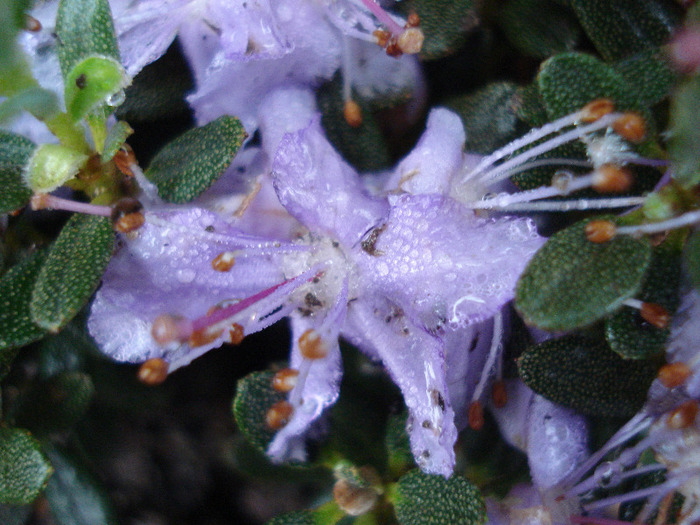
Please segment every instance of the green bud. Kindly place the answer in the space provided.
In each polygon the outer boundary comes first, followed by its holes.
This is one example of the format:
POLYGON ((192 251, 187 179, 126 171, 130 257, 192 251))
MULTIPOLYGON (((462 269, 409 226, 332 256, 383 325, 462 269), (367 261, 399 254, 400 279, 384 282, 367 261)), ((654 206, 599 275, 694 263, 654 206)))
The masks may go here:
POLYGON ((58 144, 43 144, 37 148, 25 168, 24 175, 25 182, 34 192, 45 193, 52 191, 74 177, 88 157, 77 151, 58 144))
POLYGON ((94 56, 85 59, 77 64, 70 72, 66 78, 65 89, 66 106, 69 114, 75 121, 79 120, 95 109, 104 104, 114 107, 120 105, 124 98, 123 93, 124 88, 129 85, 130 80, 121 64, 112 58, 94 56))
POLYGON ((674 193, 664 192, 654 192, 647 196, 642 209, 644 215, 647 219, 654 220, 666 220, 672 218, 675 214, 677 204, 674 193))

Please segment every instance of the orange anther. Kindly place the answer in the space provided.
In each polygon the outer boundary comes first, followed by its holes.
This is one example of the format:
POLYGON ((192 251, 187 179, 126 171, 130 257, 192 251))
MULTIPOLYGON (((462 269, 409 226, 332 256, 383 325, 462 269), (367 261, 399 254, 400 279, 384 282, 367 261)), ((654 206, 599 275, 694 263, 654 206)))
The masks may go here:
POLYGON ((299 373, 299 371, 291 368, 287 368, 279 371, 273 376, 272 385, 275 390, 281 392, 289 392, 295 387, 299 373))
POLYGON ((612 100, 604 98, 594 100, 583 107, 580 113, 580 121, 588 123, 593 122, 614 111, 614 104, 612 100))
POLYGON ((361 107, 352 99, 349 99, 345 101, 343 112, 344 116, 347 123, 352 127, 356 128, 361 125, 363 120, 362 111, 361 107))
POLYGON ((400 50, 406 54, 416 54, 421 51, 424 40, 424 35, 421 29, 414 27, 410 27, 405 29, 398 38, 397 43, 400 50))
POLYGON ((243 340, 245 336, 244 329, 241 325, 237 323, 233 323, 229 331, 230 343, 236 345, 240 344, 243 340))
POLYGON ((31 32, 37 32, 42 29, 42 25, 39 20, 28 14, 24 15, 25 20, 24 29, 31 32))
POLYGON ((145 217, 143 213, 143 205, 136 199, 128 197, 119 200, 112 208, 111 218, 114 230, 123 233, 130 233, 140 228, 145 223, 145 217))
POLYGON ((307 329, 300 337, 298 341, 300 352, 304 358, 315 360, 325 358, 327 355, 329 350, 328 346, 317 331, 312 329, 307 329))
POLYGON ((643 319, 657 328, 662 329, 666 328, 668 326, 671 317, 667 310, 659 304, 644 302, 641 307, 640 313, 643 319))
POLYGON ((623 115, 614 122, 612 126, 613 130, 621 136, 631 142, 640 142, 644 139, 646 132, 646 128, 644 120, 639 114, 629 112, 623 115))
POLYGON ((492 391, 492 397, 493 403, 496 408, 501 408, 505 406, 507 402, 507 395, 506 386, 504 381, 497 381, 493 384, 492 391))
POLYGON ((164 382, 167 377, 169 365, 166 361, 160 358, 153 358, 144 362, 139 368, 137 375, 138 379, 143 383, 150 386, 158 385, 164 382))
POLYGON ((182 318, 178 316, 164 314, 157 317, 153 322, 151 330, 151 334, 154 340, 160 345, 165 345, 180 338, 179 324, 182 320, 182 318))
POLYGON ((597 191, 603 193, 620 193, 629 190, 634 180, 632 173, 627 169, 611 164, 604 164, 593 174, 593 188, 597 191))
POLYGON ((609 241, 616 236, 616 225, 610 221, 604 220, 593 220, 586 225, 585 232, 586 237, 590 242, 599 243, 604 243, 609 241))
POLYGON ((659 381, 667 388, 675 388, 685 383, 690 376, 692 372, 690 368, 686 363, 679 362, 667 364, 662 366, 659 371, 658 376, 659 381))
POLYGON ((133 164, 137 164, 135 155, 132 149, 128 144, 124 143, 120 149, 115 154, 112 159, 115 165, 122 174, 129 176, 134 176, 130 166, 133 164))
POLYGON ((265 416, 265 422, 268 427, 273 430, 278 430, 282 428, 286 425, 293 414, 294 410, 293 406, 285 399, 274 404, 267 412, 265 416))
POLYGON ((188 343, 192 348, 203 346, 207 344, 211 343, 218 339, 222 335, 224 330, 222 329, 215 330, 213 331, 208 328, 204 328, 206 329, 196 330, 192 332, 188 339, 188 343))
POLYGON ((685 402, 669 413, 666 422, 668 428, 675 430, 687 428, 693 425, 699 411, 698 402, 694 400, 690 400, 685 402))
POLYGON ((406 26, 409 27, 416 27, 420 25, 420 19, 419 15, 415 12, 411 12, 408 17, 407 20, 406 26))
POLYGON ((480 401, 473 401, 468 410, 468 423, 470 427, 474 430, 481 430, 484 425, 484 418, 483 409, 482 405, 480 401))
POLYGON ((380 47, 384 48, 388 43, 391 36, 389 32, 385 30, 378 29, 373 32, 373 36, 377 39, 377 43, 380 47))
POLYGON ((211 265, 214 270, 220 272, 227 272, 231 270, 235 264, 235 258, 233 252, 222 252, 213 259, 211 265))

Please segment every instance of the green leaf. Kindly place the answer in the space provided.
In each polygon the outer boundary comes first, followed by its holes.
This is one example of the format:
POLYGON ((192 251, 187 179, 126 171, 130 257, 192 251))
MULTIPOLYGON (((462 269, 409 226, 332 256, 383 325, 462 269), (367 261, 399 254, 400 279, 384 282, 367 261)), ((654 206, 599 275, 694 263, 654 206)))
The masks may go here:
POLYGON ((74 149, 58 144, 47 144, 39 145, 34 152, 27 165, 25 172, 26 182, 34 192, 49 193, 74 177, 87 160, 88 156, 74 149))
POLYGON ((449 55, 461 47, 465 42, 468 34, 479 22, 479 16, 472 0, 408 0, 398 5, 404 15, 414 12, 420 16, 420 26, 424 34, 425 38, 420 56, 423 60, 433 60, 449 55))
POLYGON ((267 446, 276 433, 267 427, 265 422, 267 412, 275 403, 286 399, 286 395, 273 389, 272 384, 274 373, 270 371, 254 372, 239 380, 237 384, 237 389, 233 404, 233 411, 238 427, 252 445, 262 452, 266 450, 267 446))
MULTIPOLYGON (((631 308, 622 308, 605 321, 606 338, 611 349, 626 359, 646 359, 663 353, 665 344, 670 332, 670 328, 660 329, 642 320, 638 310, 631 308)), ((678 290, 681 277, 681 253, 671 241, 654 248, 650 265, 640 292, 637 298, 642 301, 659 304, 672 315, 678 306, 679 298, 678 290)))
POLYGON ((43 453, 39 444, 26 430, 12 428, 0 427, 0 503, 15 505, 21 505, 30 503, 36 498, 46 485, 48 479, 52 472, 52 467, 43 453))
POLYGON ((546 58, 556 53, 570 50, 575 47, 580 37, 581 32, 579 24, 571 10, 564 7, 550 0, 510 0, 499 12, 499 19, 500 25, 508 38, 513 43, 525 54, 538 58, 546 58))
POLYGON ((694 186, 700 183, 700 76, 695 75, 681 85, 673 98, 671 108, 671 133, 669 143, 669 152, 672 162, 674 178, 686 187, 694 186))
POLYGON ((91 112, 105 104, 109 106, 118 106, 123 100, 123 90, 129 82, 125 70, 117 60, 95 56, 91 56, 81 61, 74 66, 65 78, 65 100, 68 113, 76 122, 87 116, 91 112))
POLYGON ((322 114, 322 125, 331 144, 340 152, 344 159, 361 172, 375 171, 388 168, 391 164, 391 158, 385 138, 382 133, 370 102, 359 97, 354 98, 362 110, 362 124, 358 127, 351 127, 345 119, 343 111, 344 105, 342 90, 342 78, 337 74, 332 81, 322 86, 317 93, 317 102, 322 114))
POLYGON ((68 80, 71 72, 77 64, 90 57, 110 58, 119 63, 121 62, 118 47, 108 0, 60 0, 56 23, 56 33, 58 40, 58 57, 64 79, 68 80))
POLYGON ((55 333, 69 321, 87 301, 99 283, 105 268, 111 257, 114 241, 114 234, 109 218, 75 214, 70 218, 54 243, 50 248, 46 260, 37 277, 30 304, 32 320, 40 326, 55 333))
POLYGON ((416 469, 403 476, 398 482, 393 501, 397 518, 401 525, 444 525, 453 524, 472 525, 487 523, 486 510, 484 500, 478 489, 466 478, 457 474, 448 479, 438 475, 425 474, 416 469))
POLYGON ((25 27, 24 12, 29 9, 30 0, 0 0, 0 96, 10 96, 37 84, 33 77, 26 57, 16 41, 17 34, 25 27))
POLYGON ((626 57, 646 49, 666 43, 682 16, 682 8, 671 0, 571 0, 571 4, 584 29, 598 51, 605 60, 611 61, 626 57))
POLYGON ((157 185, 160 197, 169 202, 182 203, 190 201, 198 196, 215 182, 230 164, 247 135, 239 120, 229 116, 223 116, 205 125, 188 131, 167 145, 154 157, 145 175, 157 185))
POLYGON ((651 259, 651 249, 646 239, 636 239, 629 236, 618 236, 605 243, 595 243, 587 240, 585 232, 589 219, 575 224, 553 235, 531 260, 520 278, 516 289, 515 304, 527 323, 546 330, 570 330, 588 325, 614 312, 625 300, 634 296, 639 290, 651 259))
POLYGON ((22 174, 25 167, 34 153, 36 146, 33 142, 19 135, 0 130, 0 186, 2 190, 0 194, 0 214, 13 211, 26 205, 31 197, 32 191, 24 181, 22 174))
POLYGON ((54 92, 37 86, 32 86, 20 92, 0 103, 0 122, 4 122, 18 115, 23 111, 27 111, 39 120, 46 121, 58 113, 60 109, 57 96, 54 92))
POLYGON ((700 290, 700 231, 696 229, 689 237, 686 243, 683 254, 683 259, 684 267, 692 283, 696 289, 700 290))
POLYGON ((595 416, 627 418, 636 413, 645 402, 648 389, 656 375, 659 366, 649 361, 637 360, 625 360, 610 350, 605 342, 574 335, 547 341, 526 350, 517 362, 521 378, 532 390, 553 401, 588 415, 595 416))
POLYGON ((73 425, 83 417, 91 402, 95 390, 92 381, 88 375, 77 372, 66 372, 53 377, 45 381, 37 382, 31 388, 19 401, 19 407, 15 419, 17 425, 27 428, 35 434, 41 436, 57 431, 70 429, 73 425))
POLYGON ((62 452, 55 449, 49 449, 48 454, 55 471, 46 488, 46 492, 51 514, 58 525, 116 525, 117 521, 110 502, 105 495, 94 478, 88 473, 86 469, 62 452))
POLYGON ((46 252, 36 252, 28 257, 5 273, 0 280, 0 350, 0 379, 5 376, 16 353, 12 350, 39 339, 44 335, 45 330, 37 325, 31 320, 29 304, 35 281, 46 256, 46 252))
POLYGON ((127 139, 134 131, 129 124, 123 121, 119 121, 111 127, 106 138, 103 151, 100 158, 101 162, 104 163, 109 162, 119 150, 127 139))
POLYGON ((670 95, 677 77, 667 58, 659 48, 650 48, 612 65, 626 80, 628 88, 644 106, 652 106, 660 102, 670 95))
POLYGON ((448 108, 453 110, 461 117, 466 133, 466 139, 465 150, 474 153, 487 154, 504 145, 518 135, 516 128, 518 122, 516 93, 518 88, 511 82, 499 82, 491 84, 471 95, 457 97, 449 100, 445 104, 448 108))

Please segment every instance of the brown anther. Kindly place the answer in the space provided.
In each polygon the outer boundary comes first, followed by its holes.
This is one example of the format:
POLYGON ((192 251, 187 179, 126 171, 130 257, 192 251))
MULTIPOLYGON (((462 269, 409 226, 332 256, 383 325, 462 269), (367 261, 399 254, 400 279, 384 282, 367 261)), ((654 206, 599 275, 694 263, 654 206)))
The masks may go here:
POLYGON ((411 12, 408 17, 407 20, 406 27, 416 27, 420 25, 420 19, 419 15, 415 12, 411 12))
POLYGON ((643 319, 657 328, 662 329, 666 328, 668 326, 671 317, 668 311, 661 305, 654 303, 643 302, 641 307, 640 314, 643 319))
POLYGON ((397 41, 398 46, 401 51, 406 54, 416 54, 421 51, 424 40, 424 35, 421 29, 416 27, 409 27, 402 32, 397 41))
POLYGON ((333 489, 333 493, 335 501, 341 509, 351 516, 359 516, 368 512, 374 507, 379 495, 377 491, 372 487, 364 487, 358 486, 345 479, 340 479, 336 481, 333 489))
POLYGON ((181 317, 172 315, 165 314, 157 317, 153 322, 151 330, 151 334, 154 340, 160 345, 165 345, 173 341, 178 340, 180 336, 178 326, 182 319, 181 317))
POLYGON ((616 236, 616 227, 613 222, 605 220, 593 220, 586 225, 585 232, 586 237, 590 242, 597 243, 604 243, 609 241, 616 236))
POLYGON ((600 193, 621 193, 629 190, 633 183, 634 178, 630 170, 622 167, 611 164, 604 164, 593 174, 593 188, 600 193))
POLYGON ((294 410, 293 406, 285 399, 274 404, 267 412, 265 416, 265 422, 268 428, 274 430, 278 430, 282 428, 286 425, 293 414, 294 410))
POLYGON ((45 209, 48 207, 48 198, 47 194, 41 193, 36 193, 31 197, 30 201, 30 205, 31 209, 35 211, 45 209))
POLYGON ((215 341, 222 335, 224 331, 223 329, 213 330, 213 331, 208 328, 204 328, 206 329, 196 330, 192 332, 188 339, 188 343, 192 348, 200 347, 215 341))
POLYGON ((286 393, 291 391, 295 387, 299 373, 297 369, 285 368, 274 374, 272 381, 272 387, 277 391, 286 393))
POLYGON ((404 53, 401 49, 398 44, 397 38, 393 36, 388 40, 385 50, 386 54, 389 56, 396 58, 400 57, 404 53))
POLYGON ((483 409, 481 402, 477 400, 477 401, 472 402, 468 410, 468 423, 470 428, 477 431, 482 429, 485 423, 483 409))
POLYGON ((312 329, 307 329, 300 337, 298 341, 300 352, 303 357, 313 360, 326 358, 329 350, 328 346, 317 331, 312 329))
POLYGON ((363 119, 362 110, 360 106, 353 99, 349 99, 345 101, 343 111, 344 117, 347 124, 354 128, 359 127, 362 123, 363 119))
POLYGON ((145 220, 142 204, 136 199, 129 197, 125 197, 116 202, 112 208, 111 219, 114 230, 123 233, 129 233, 138 229, 144 224, 145 220))
POLYGON ((640 142, 644 139, 646 132, 646 128, 644 120, 639 114, 629 112, 623 115, 614 122, 612 126, 613 130, 628 141, 636 143, 640 142))
POLYGON ((130 166, 137 163, 135 155, 132 149, 128 144, 124 143, 120 149, 115 154, 112 160, 119 171, 125 175, 133 177, 133 172, 130 166))
POLYGON ((372 32, 373 36, 377 39, 377 43, 380 47, 384 48, 388 43, 391 36, 389 32, 385 30, 378 29, 372 32))
POLYGON ((614 111, 615 107, 613 101, 605 98, 597 99, 585 105, 580 112, 580 121, 587 123, 593 122, 614 111))
POLYGON ((678 387, 685 383, 690 376, 692 371, 686 363, 680 362, 676 362, 674 363, 670 363, 662 366, 659 371, 657 376, 662 385, 669 389, 678 387))
POLYGON ((153 358, 144 362, 139 368, 137 375, 138 379, 143 383, 150 386, 158 385, 164 382, 167 377, 169 365, 166 361, 160 358, 153 358))
POLYGON ((493 403, 496 408, 502 408, 506 405, 507 401, 507 393, 506 386, 504 381, 501 380, 494 383, 492 389, 492 399, 493 403))
POLYGON ((235 264, 235 258, 233 252, 222 252, 213 259, 211 265, 214 270, 220 272, 227 272, 231 270, 235 264))
POLYGON ((237 345, 241 343, 245 337, 244 329, 241 325, 237 323, 233 323, 230 329, 229 328, 229 332, 230 344, 237 345))
POLYGON ((31 32, 37 32, 42 29, 42 25, 39 20, 28 14, 24 14, 24 29, 31 32))
POLYGON ((690 400, 683 403, 674 410, 670 412, 666 420, 666 424, 668 428, 675 430, 687 428, 694 424, 699 410, 698 402, 694 400, 690 400))

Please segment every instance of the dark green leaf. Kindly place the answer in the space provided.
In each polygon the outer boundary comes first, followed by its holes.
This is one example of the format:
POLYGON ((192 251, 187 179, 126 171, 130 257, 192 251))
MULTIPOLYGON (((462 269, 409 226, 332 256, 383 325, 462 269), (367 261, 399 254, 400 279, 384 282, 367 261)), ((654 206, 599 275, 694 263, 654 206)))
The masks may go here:
POLYGON ((117 521, 111 504, 93 477, 80 465, 59 450, 52 449, 47 452, 55 471, 46 489, 46 496, 48 500, 51 514, 58 525, 115 525, 117 521))
POLYGON ((203 126, 190 130, 163 148, 150 163, 145 175, 157 185, 160 197, 169 202, 180 203, 187 202, 195 198, 208 188, 225 170, 230 164, 247 135, 239 120, 233 117, 223 116, 203 126))
POLYGON ((237 391, 233 403, 233 412, 238 426, 250 443, 263 452, 276 433, 267 427, 265 422, 267 411, 277 402, 285 399, 286 395, 277 391, 272 388, 272 380, 274 373, 269 371, 253 372, 237 382, 237 391))
POLYGON ((30 308, 32 319, 35 323, 51 331, 56 332, 69 321, 87 301, 99 283, 105 268, 111 257, 114 241, 114 234, 109 218, 74 214, 66 224, 54 244, 50 247, 47 258, 38 275, 31 299, 30 308))
POLYGON ((585 220, 555 234, 535 255, 526 268, 517 285, 515 304, 527 323, 546 330, 569 330, 588 325, 610 314, 619 308, 625 300, 634 296, 640 288, 651 259, 651 249, 646 239, 636 239, 629 236, 619 236, 606 243, 594 243, 586 239, 585 228, 590 220, 585 220))
POLYGON ((338 74, 332 81, 324 85, 317 93, 317 103, 322 112, 322 125, 331 144, 340 152, 344 159, 355 167, 359 172, 375 171, 388 168, 391 163, 390 153, 370 103, 360 98, 354 100, 360 105, 362 112, 362 124, 358 127, 351 127, 345 119, 343 112, 344 102, 342 92, 342 80, 338 74))
POLYGON ((126 72, 117 60, 96 56, 91 56, 77 63, 70 71, 65 79, 65 101, 68 113, 74 121, 78 121, 97 109, 99 118, 105 120, 109 112, 104 110, 100 113, 98 108, 105 104, 109 106, 118 106, 123 100, 123 89, 128 83, 126 72))
POLYGON ((394 503, 396 515, 401 525, 443 525, 452 524, 473 525, 482 524, 487 522, 486 510, 483 498, 478 489, 466 478, 457 474, 448 479, 438 475, 427 475, 416 469, 403 476, 398 482, 394 503))
POLYGON ((700 231, 695 230, 688 238, 683 254, 683 259, 684 267, 695 288, 700 290, 700 231))
POLYGON ((420 17, 420 26, 426 38, 420 55, 423 60, 431 60, 443 57, 452 53, 464 44, 468 33, 480 22, 473 0, 409 0, 398 5, 405 15, 415 11, 420 17))
POLYGON ((524 54, 539 58, 546 58, 556 53, 570 50, 574 48, 580 36, 580 27, 574 15, 570 9, 565 8, 551 0, 510 0, 500 11, 500 24, 509 40, 515 44, 524 54))
POLYGON ((285 514, 278 516, 267 522, 267 525, 322 525, 322 523, 317 520, 313 511, 299 511, 285 514))
POLYGON ((0 505, 0 522, 4 525, 26 525, 32 511, 32 507, 28 505, 18 506, 0 505))
POLYGON ((22 172, 37 147, 33 142, 19 135, 0 130, 0 186, 3 190, 0 194, 0 214, 9 212, 22 207, 27 204, 32 194, 31 190, 25 183, 22 176, 22 172))
POLYGON ((610 417, 629 417, 637 412, 645 402, 648 389, 656 375, 658 367, 650 361, 625 360, 610 350, 606 343, 578 336, 568 336, 548 341, 527 349, 518 361, 521 378, 532 390, 553 401, 588 415, 610 417))
POLYGON ((40 120, 44 121, 54 116, 59 110, 58 99, 55 93, 47 89, 42 88, 38 86, 32 86, 20 92, 0 103, 0 122, 4 122, 18 115, 23 111, 27 111, 40 120))
MULTIPOLYGON (((660 329, 642 320, 638 310, 631 308, 623 308, 605 321, 606 338, 612 350, 627 359, 645 359, 663 353, 666 340, 670 332, 670 328, 660 329)), ((640 300, 661 305, 672 315, 678 306, 679 298, 678 291, 681 275, 681 254, 677 247, 671 243, 667 242, 654 249, 650 265, 640 293, 637 297, 640 300)))
POLYGON ((516 110, 518 118, 522 120, 533 127, 538 127, 544 125, 549 121, 549 117, 537 84, 534 82, 525 86, 517 88, 515 97, 517 101, 516 110))
POLYGON ((389 471, 394 475, 399 475, 416 466, 411 449, 408 434, 406 431, 407 413, 403 412, 402 414, 391 415, 387 423, 385 442, 388 458, 389 471))
POLYGON ((680 86, 673 99, 671 109, 671 134, 669 144, 669 151, 673 166, 675 179, 688 188, 700 183, 700 75, 695 75, 680 86))
POLYGON ((46 379, 64 372, 75 372, 81 370, 88 356, 100 355, 99 351, 94 342, 88 333, 84 316, 79 315, 58 334, 45 337, 39 346, 38 373, 39 378, 46 379))
POLYGON ((108 133, 100 159, 104 164, 110 160, 111 160, 127 139, 134 131, 129 124, 123 121, 118 121, 115 125, 111 127, 108 133))
POLYGON ((670 94, 676 79, 676 75, 667 58, 659 48, 650 48, 612 65, 627 81, 628 89, 635 94, 641 105, 652 106, 660 102, 670 94))
POLYGON ((42 452, 39 443, 25 430, 12 428, 0 427, 0 503, 15 505, 30 504, 39 494, 46 484, 48 479, 52 472, 52 467, 42 452))
POLYGON ((461 117, 466 133, 466 139, 465 150, 474 153, 487 154, 504 145, 517 135, 516 126, 518 121, 517 114, 516 85, 509 82, 500 82, 491 84, 471 95, 458 97, 447 101, 445 105, 456 112, 461 117))
POLYGON ((35 383, 29 391, 18 401, 20 405, 15 420, 17 425, 27 428, 37 435, 45 435, 51 432, 69 429, 82 418, 91 402, 94 391, 93 383, 88 375, 77 372, 66 372, 44 381, 35 383))
POLYGON ((56 23, 56 32, 58 39, 58 57, 64 79, 67 79, 75 66, 87 58, 97 56, 112 59, 120 64, 120 57, 108 0, 60 0, 56 23))
POLYGON ((671 0, 571 0, 571 4, 587 34, 605 60, 611 61, 623 58, 649 48, 665 43, 681 19, 682 10, 678 3, 671 0))
POLYGON ((0 280, 0 350, 0 379, 5 376, 15 355, 15 349, 19 347, 41 338, 46 331, 35 324, 31 319, 29 306, 32 292, 38 274, 46 256, 45 252, 38 252, 31 255, 5 273, 0 280))

